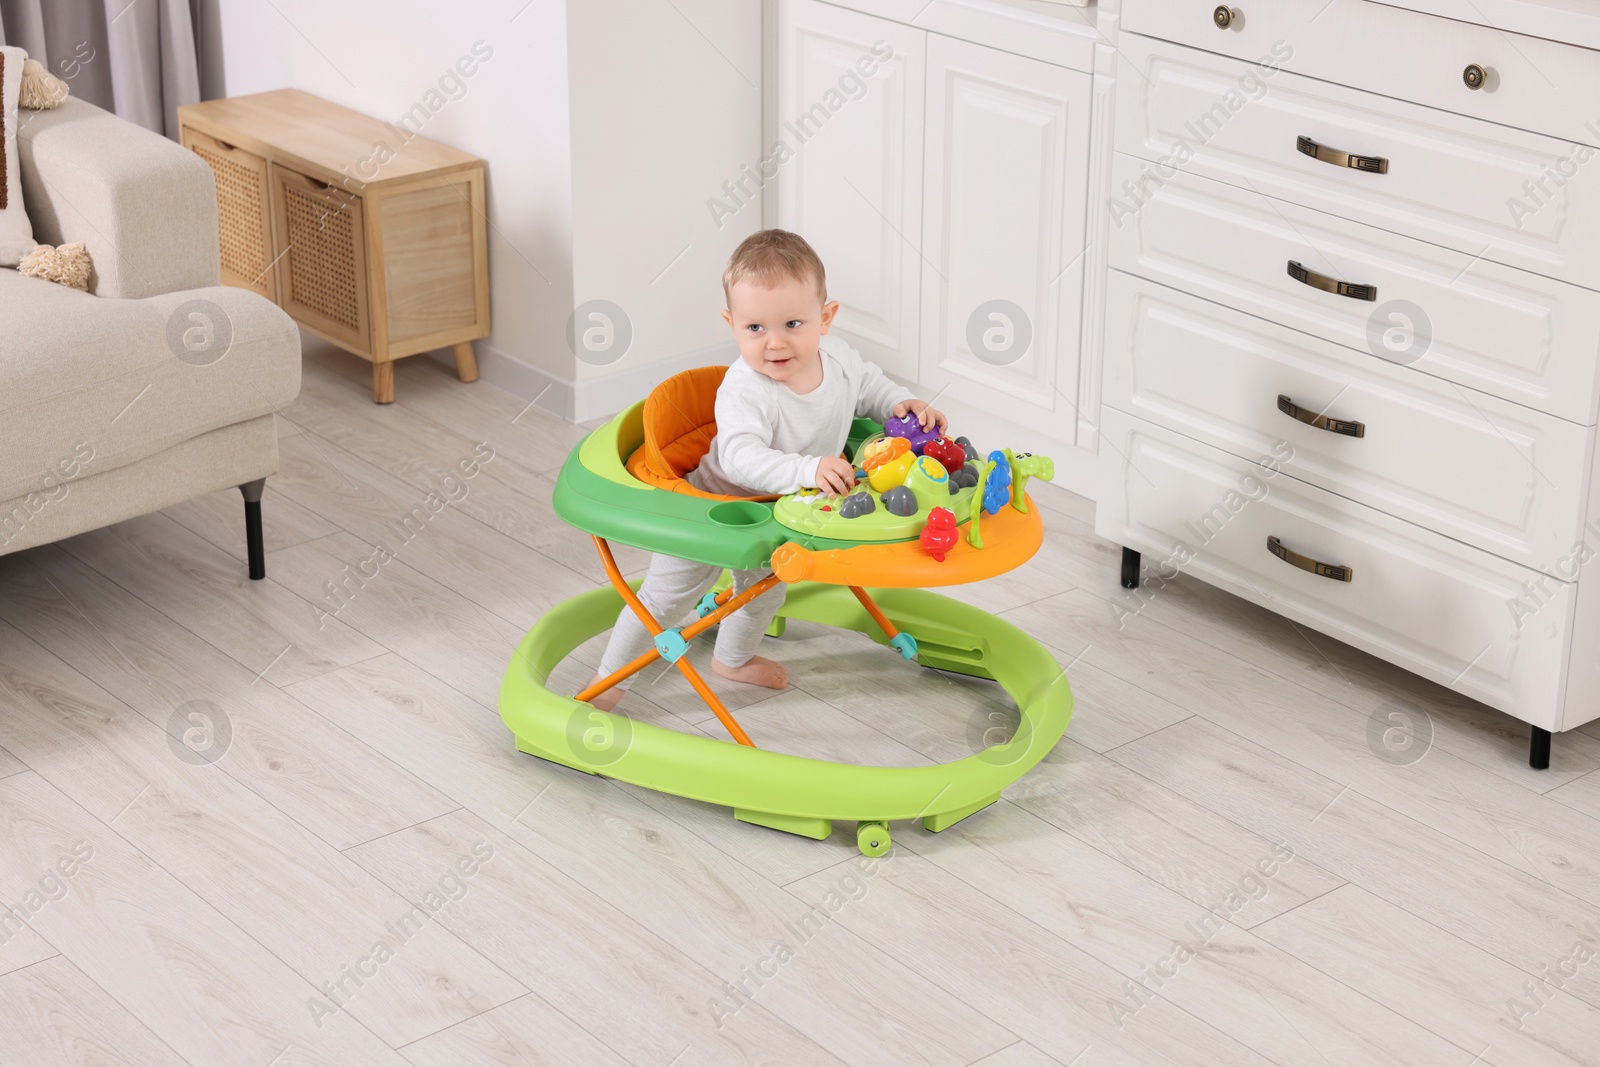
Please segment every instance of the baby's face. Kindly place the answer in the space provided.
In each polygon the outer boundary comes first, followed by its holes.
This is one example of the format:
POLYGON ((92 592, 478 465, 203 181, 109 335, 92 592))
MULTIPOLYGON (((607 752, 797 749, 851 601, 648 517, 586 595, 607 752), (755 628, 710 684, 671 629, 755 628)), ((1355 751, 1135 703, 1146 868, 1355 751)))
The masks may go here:
POLYGON ((819 384, 819 338, 827 333, 839 305, 835 300, 824 305, 811 280, 786 279, 770 289, 744 279, 733 284, 728 292, 730 307, 721 314, 731 324, 744 362, 760 374, 805 393, 819 384))

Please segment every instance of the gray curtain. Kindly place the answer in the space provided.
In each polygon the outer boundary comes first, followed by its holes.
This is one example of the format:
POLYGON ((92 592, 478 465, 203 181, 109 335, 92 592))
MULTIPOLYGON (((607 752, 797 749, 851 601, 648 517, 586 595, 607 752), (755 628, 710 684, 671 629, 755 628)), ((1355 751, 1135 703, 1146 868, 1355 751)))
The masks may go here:
POLYGON ((190 0, 0 0, 0 42, 22 48, 70 86, 71 94, 173 139, 178 137, 177 106, 199 101, 199 77, 190 0))

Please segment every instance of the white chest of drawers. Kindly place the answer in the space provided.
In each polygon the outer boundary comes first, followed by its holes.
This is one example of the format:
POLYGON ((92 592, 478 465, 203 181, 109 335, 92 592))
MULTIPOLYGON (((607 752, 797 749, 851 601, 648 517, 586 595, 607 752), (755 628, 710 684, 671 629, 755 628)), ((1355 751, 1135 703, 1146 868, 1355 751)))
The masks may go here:
MULTIPOLYGON (((1183 570, 1531 723, 1533 765, 1547 766, 1551 735, 1600 717, 1600 561, 1600 315, 1600 50, 1535 36, 1571 22, 1570 4, 1527 21, 1528 36, 1474 24, 1476 7, 1447 0, 1249 0, 1224 8, 1197 0, 1122 0, 1117 53, 1101 429, 1106 477, 1097 495, 1097 532, 1125 546, 1124 586, 1138 583, 1140 552, 1182 562, 1183 570)), ((1600 10, 1572 38, 1600 45, 1600 10)))

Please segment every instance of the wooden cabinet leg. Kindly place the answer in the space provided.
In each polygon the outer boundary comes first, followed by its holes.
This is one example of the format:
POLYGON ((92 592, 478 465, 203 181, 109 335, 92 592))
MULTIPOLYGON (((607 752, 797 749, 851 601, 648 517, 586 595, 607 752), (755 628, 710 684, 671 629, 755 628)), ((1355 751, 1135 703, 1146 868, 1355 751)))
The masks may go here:
POLYGON ((373 384, 374 402, 381 404, 386 404, 394 402, 394 363, 386 361, 373 363, 373 384))
POLYGON ((455 344, 453 348, 459 379, 463 382, 473 382, 479 377, 473 345, 471 341, 455 344))

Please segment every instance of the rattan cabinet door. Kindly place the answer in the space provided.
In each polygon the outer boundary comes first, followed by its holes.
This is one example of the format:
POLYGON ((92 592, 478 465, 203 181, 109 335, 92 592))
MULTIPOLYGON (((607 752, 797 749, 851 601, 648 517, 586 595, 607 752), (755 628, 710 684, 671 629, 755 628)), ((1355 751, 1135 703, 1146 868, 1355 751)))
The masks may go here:
POLYGON ((366 253, 365 215, 362 197, 273 163, 271 167, 272 206, 276 233, 278 303, 293 317, 313 330, 359 353, 372 355, 366 253))
POLYGON ((220 279, 222 284, 250 289, 271 300, 276 300, 267 162, 258 156, 186 126, 181 129, 181 143, 210 164, 215 176, 219 221, 220 253, 220 279))

